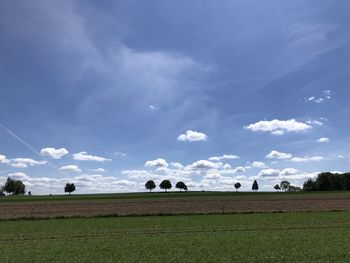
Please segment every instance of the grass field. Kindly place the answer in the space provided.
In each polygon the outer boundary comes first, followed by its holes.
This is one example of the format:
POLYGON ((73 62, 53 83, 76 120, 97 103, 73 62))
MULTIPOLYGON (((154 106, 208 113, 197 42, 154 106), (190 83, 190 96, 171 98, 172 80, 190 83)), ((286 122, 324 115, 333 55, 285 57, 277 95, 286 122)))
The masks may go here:
POLYGON ((350 212, 321 212, 301 213, 288 213, 216 215, 160 216, 138 217, 80 218, 62 219, 0 221, 0 246, 1 262, 350 262, 350 212))

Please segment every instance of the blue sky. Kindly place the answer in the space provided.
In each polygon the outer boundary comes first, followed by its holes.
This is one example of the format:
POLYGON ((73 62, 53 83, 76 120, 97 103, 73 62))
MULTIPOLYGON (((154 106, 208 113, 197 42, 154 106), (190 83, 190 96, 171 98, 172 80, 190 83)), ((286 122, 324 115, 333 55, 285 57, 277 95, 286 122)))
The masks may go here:
POLYGON ((261 190, 271 190, 274 184, 284 180, 300 186, 307 178, 313 178, 321 171, 350 171, 349 103, 350 57, 350 4, 348 0, 244 1, 113 1, 0 1, 0 73, 1 85, 0 108, 0 184, 8 177, 20 178, 34 194, 62 193, 65 182, 75 182, 78 193, 136 191, 143 191, 146 179, 154 179, 157 184, 164 179, 169 179, 174 183, 182 179, 193 190, 232 190, 234 182, 241 181, 243 190, 250 190, 253 180, 257 179, 261 190))

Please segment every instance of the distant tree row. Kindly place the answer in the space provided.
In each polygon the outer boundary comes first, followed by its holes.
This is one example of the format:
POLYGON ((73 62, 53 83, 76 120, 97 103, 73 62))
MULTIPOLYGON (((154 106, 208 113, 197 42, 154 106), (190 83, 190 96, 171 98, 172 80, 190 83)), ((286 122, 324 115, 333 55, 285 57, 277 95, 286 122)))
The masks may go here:
POLYGON ((0 186, 0 195, 5 195, 5 192, 10 195, 14 195, 25 194, 26 190, 26 187, 21 180, 16 180, 11 178, 7 178, 7 180, 4 186, 0 186))
MULTIPOLYGON (((173 187, 170 181, 168 180, 163 180, 159 185, 160 189, 165 190, 165 192, 173 187)), ((146 182, 145 187, 146 189, 150 190, 150 192, 156 188, 156 185, 154 181, 152 180, 150 180, 146 182)), ((181 181, 179 182, 177 182, 175 187, 178 189, 187 191, 188 189, 185 183, 181 181)))
MULTIPOLYGON (((259 188, 258 184, 256 180, 254 180, 252 187, 252 191, 258 191, 259 188)), ((242 186, 240 182, 238 182, 234 184, 234 186, 236 190, 236 193, 241 186, 242 186)))
POLYGON ((274 189, 278 192, 280 190, 284 190, 286 192, 294 192, 301 191, 301 188, 296 186, 291 185, 291 183, 287 181, 283 181, 279 184, 281 185, 277 184, 274 187, 274 189))
POLYGON ((316 180, 309 179, 309 180, 305 182, 303 186, 303 190, 308 191, 323 191, 344 190, 350 190, 350 173, 332 173, 328 172, 326 173, 320 173, 316 179, 316 180))

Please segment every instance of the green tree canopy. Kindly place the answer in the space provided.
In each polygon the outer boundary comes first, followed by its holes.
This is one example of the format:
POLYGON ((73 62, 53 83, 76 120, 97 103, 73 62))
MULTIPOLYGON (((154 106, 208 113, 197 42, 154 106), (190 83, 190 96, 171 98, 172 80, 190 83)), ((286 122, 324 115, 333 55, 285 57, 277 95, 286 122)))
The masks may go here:
POLYGON ((152 180, 148 180, 145 185, 146 190, 147 189, 151 191, 150 192, 154 189, 156 188, 155 182, 152 180))
POLYGON ((254 191, 258 191, 259 187, 257 182, 255 179, 252 186, 252 190, 254 191))
POLYGON ((287 191, 289 188, 291 184, 289 184, 291 183, 287 181, 282 181, 280 184, 280 188, 281 186, 282 190, 287 191))
POLYGON ((241 187, 241 183, 238 182, 234 184, 234 186, 236 190, 237 193, 237 190, 241 187))
POLYGON ((160 188, 165 190, 166 193, 167 191, 167 190, 172 188, 172 185, 170 181, 168 180, 163 180, 160 184, 159 186, 160 188))
POLYGON ((309 180, 304 183, 303 190, 308 191, 323 191, 344 190, 350 190, 350 173, 333 173, 328 172, 324 173, 320 173, 316 179, 316 180, 309 179, 309 180))
POLYGON ((277 191, 281 190, 281 186, 280 188, 279 184, 276 184, 274 187, 275 190, 277 191))
POLYGON ((16 180, 11 178, 7 178, 7 180, 3 188, 3 191, 7 192, 9 194, 17 195, 21 194, 25 194, 25 189, 26 187, 21 180, 16 180))
POLYGON ((181 181, 177 183, 176 186, 177 189, 180 189, 180 192, 182 190, 186 190, 187 192, 187 187, 185 183, 181 181))
POLYGON ((69 194, 69 195, 76 190, 76 188, 74 184, 75 183, 67 183, 64 188, 64 192, 68 192, 69 194))

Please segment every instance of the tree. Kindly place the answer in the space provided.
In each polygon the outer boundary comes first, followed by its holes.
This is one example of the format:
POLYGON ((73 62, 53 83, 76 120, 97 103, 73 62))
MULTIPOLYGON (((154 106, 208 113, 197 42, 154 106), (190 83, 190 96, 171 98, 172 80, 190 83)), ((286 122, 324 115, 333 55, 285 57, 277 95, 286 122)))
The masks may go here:
POLYGON ((64 192, 68 192, 69 194, 69 195, 76 190, 76 188, 74 184, 75 183, 67 183, 64 188, 64 192))
POLYGON ((4 191, 4 187, 2 186, 0 186, 0 196, 4 196, 5 195, 4 191))
POLYGON ((167 190, 172 188, 172 185, 170 181, 168 180, 163 180, 160 184, 159 186, 160 188, 165 190, 166 193, 167 191, 167 190))
POLYGON ((255 191, 257 191, 259 188, 258 184, 256 180, 255 179, 252 186, 252 190, 255 191))
POLYGON ((234 184, 234 186, 236 190, 237 193, 238 190, 241 186, 242 185, 238 182, 234 184))
POLYGON ((185 183, 181 181, 176 184, 176 188, 180 189, 181 192, 182 189, 187 191, 187 187, 185 183))
POLYGON ((150 193, 154 188, 155 190, 156 186, 153 180, 150 180, 146 182, 145 187, 146 189, 150 190, 150 193))
POLYGON ((21 194, 25 194, 25 189, 26 187, 21 180, 17 180, 9 178, 7 178, 7 180, 3 188, 3 191, 7 192, 9 194, 17 195, 21 194))
POLYGON ((274 187, 274 188, 277 192, 282 189, 281 188, 279 185, 279 184, 276 184, 274 187))
POLYGON ((285 193, 289 188, 290 186, 290 182, 286 181, 282 181, 280 184, 280 185, 283 191, 284 189, 285 193))

